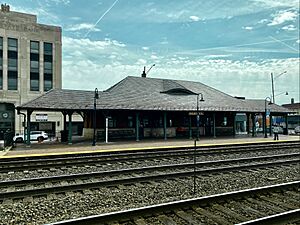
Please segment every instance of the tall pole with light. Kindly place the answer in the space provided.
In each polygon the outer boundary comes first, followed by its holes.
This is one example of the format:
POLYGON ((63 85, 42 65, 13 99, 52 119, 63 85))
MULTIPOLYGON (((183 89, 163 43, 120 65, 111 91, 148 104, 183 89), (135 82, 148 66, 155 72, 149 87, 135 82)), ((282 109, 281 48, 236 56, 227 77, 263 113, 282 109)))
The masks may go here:
POLYGON ((196 137, 197 137, 195 141, 194 142, 194 157, 193 155, 194 160, 194 164, 193 181, 193 186, 194 196, 196 193, 196 152, 197 146, 196 142, 199 141, 199 126, 200 122, 199 105, 199 94, 201 97, 200 101, 204 102, 203 95, 202 93, 197 93, 197 133, 196 137))
POLYGON ((272 104, 272 101, 270 97, 266 97, 265 100, 265 115, 264 130, 264 138, 265 138, 269 137, 267 135, 267 129, 266 131, 267 127, 266 123, 267 111, 267 100, 269 100, 269 104, 272 104))
POLYGON ((97 104, 96 100, 99 99, 98 89, 96 88, 95 87, 94 96, 94 108, 93 112, 94 110, 93 117, 93 141, 92 146, 95 146, 96 144, 96 102, 97 104))
POLYGON ((275 93, 274 88, 274 80, 279 77, 288 72, 286 71, 285 71, 281 73, 275 77, 274 78, 273 73, 271 73, 271 77, 272 87, 272 95, 273 103, 275 103, 275 95, 274 91, 275 93))
POLYGON ((197 96, 197 134, 196 138, 197 136, 197 141, 199 141, 199 129, 200 121, 199 106, 199 94, 201 97, 200 101, 204 102, 203 95, 202 93, 198 93, 197 96))

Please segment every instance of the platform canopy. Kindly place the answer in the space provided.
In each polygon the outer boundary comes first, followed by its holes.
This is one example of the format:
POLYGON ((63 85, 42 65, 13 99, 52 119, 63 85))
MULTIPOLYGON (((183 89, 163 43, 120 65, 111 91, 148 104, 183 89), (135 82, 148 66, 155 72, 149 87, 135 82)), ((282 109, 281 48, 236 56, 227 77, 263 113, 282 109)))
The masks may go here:
MULTIPOLYGON (((257 113, 265 111, 265 100, 253 100, 239 99, 199 82, 195 82, 179 80, 174 80, 151 78, 137 77, 129 76, 127 77, 105 91, 99 92, 99 99, 97 99, 97 110, 137 110, 160 111, 196 111, 197 103, 197 95, 201 93, 205 101, 199 102, 199 111, 238 112, 252 112, 257 113)), ((53 89, 37 98, 18 107, 22 111, 27 109, 34 110, 57 111, 68 110, 92 110, 94 101, 94 91, 73 90, 59 89, 53 89)), ((290 113, 288 109, 275 104, 267 105, 268 109, 274 113, 290 113)))

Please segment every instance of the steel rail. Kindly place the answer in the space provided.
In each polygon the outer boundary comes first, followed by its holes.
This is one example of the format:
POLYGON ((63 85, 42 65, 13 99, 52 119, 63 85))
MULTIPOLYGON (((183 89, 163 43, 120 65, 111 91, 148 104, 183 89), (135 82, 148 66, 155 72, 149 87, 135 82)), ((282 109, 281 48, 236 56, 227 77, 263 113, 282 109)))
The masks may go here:
MULTIPOLYGON (((246 163, 248 162, 255 163, 255 161, 269 160, 278 159, 282 159, 286 157, 290 158, 291 157, 299 157, 300 153, 294 153, 292 154, 284 154, 268 156, 253 157, 247 158, 242 158, 225 160, 209 161, 197 162, 196 164, 192 163, 174 164, 136 168, 115 170, 96 172, 74 174, 58 176, 44 177, 28 179, 16 180, 0 181, 0 188, 13 185, 14 186, 27 184, 38 183, 53 182, 65 180, 83 179, 99 177, 121 175, 131 173, 137 173, 154 171, 169 170, 184 169, 193 168, 195 165, 197 168, 213 166, 217 166, 225 164, 229 164, 246 163)), ((299 161, 299 160, 287 160, 288 162, 295 163, 299 161)), ((243 165, 239 165, 240 168, 243 165)))
POLYGON ((215 203, 221 203, 227 200, 239 200, 243 198, 275 192, 280 191, 284 191, 299 188, 300 181, 296 181, 294 182, 274 185, 256 188, 243 190, 220 194, 214 195, 191 199, 178 201, 167 203, 149 206, 121 211, 91 216, 74 219, 52 223, 50 225, 70 225, 68 224, 76 225, 87 224, 91 225, 96 224, 111 224, 115 222, 121 221, 132 220, 135 218, 141 218, 145 216, 149 217, 168 212, 177 211, 181 209, 191 208, 194 206, 205 205, 215 203))
MULTIPOLYGON (((156 175, 140 176, 129 177, 120 179, 115 179, 100 181, 66 185, 41 188, 17 191, 1 192, 0 195, 0 201, 9 198, 20 198, 28 196, 41 196, 46 195, 50 193, 60 193, 70 191, 75 191, 79 190, 97 188, 107 186, 116 186, 122 184, 124 185, 129 184, 134 184, 140 182, 145 182, 161 180, 176 178, 181 177, 193 176, 195 172, 191 171, 186 171, 182 172, 177 172, 160 174, 156 175)), ((198 175, 208 175, 233 171, 240 171, 252 169, 257 169, 282 165, 286 165, 299 164, 300 160, 289 160, 276 162, 262 163, 256 163, 245 165, 239 166, 231 166, 198 170, 196 171, 198 175)), ((25 183, 30 183, 30 180, 21 180, 25 183)), ((147 168, 143 168, 138 170, 145 172, 147 168)), ((116 175, 119 171, 113 171, 116 175)), ((59 177, 53 178, 58 180, 61 178, 59 177)), ((47 180, 47 178, 43 178, 45 183, 47 180)), ((36 179, 33 179, 33 183, 37 181, 36 179)), ((71 174, 69 178, 73 179, 71 174)), ((151 170, 156 168, 148 168, 151 170)), ((111 171, 106 172, 111 174, 111 171)), ((6 183, 9 184, 9 181, 6 183)))
POLYGON ((291 210, 286 212, 273 215, 261 218, 254 220, 248 221, 241 223, 235 224, 238 225, 264 225, 268 224, 277 225, 286 225, 286 222, 293 223, 299 221, 300 221, 300 209, 294 209, 296 210, 291 210))
MULTIPOLYGON (((58 166, 76 165, 80 165, 88 163, 93 163, 114 162, 139 160, 152 159, 180 157, 191 157, 195 154, 187 149, 185 150, 180 150, 180 152, 172 151, 171 150, 159 153, 155 152, 143 153, 131 153, 114 155, 110 155, 79 157, 62 158, 50 159, 22 160, 17 162, 13 160, 14 161, 0 162, 0 173, 8 172, 12 170, 16 171, 21 170, 26 170, 40 168, 46 168, 58 166)), ((220 150, 223 152, 213 152, 210 150, 205 150, 199 149, 195 156, 213 155, 220 154, 229 154, 244 153, 258 151, 265 151, 276 150, 271 146, 264 146, 258 149, 238 150, 229 151, 225 149, 220 150)), ((291 148, 295 148, 295 146, 276 146, 276 148, 291 148)))
MULTIPOLYGON (((194 149, 194 146, 183 146, 168 148, 159 147, 155 148, 143 149, 128 150, 116 151, 117 150, 102 152, 86 152, 71 154, 73 153, 67 154, 48 155, 34 156, 19 156, 11 158, 0 158, 0 165, 12 162, 33 162, 37 162, 43 160, 62 160, 66 158, 82 159, 83 157, 88 158, 99 157, 99 156, 103 157, 124 156, 124 157, 133 155, 142 156, 146 154, 148 155, 155 154, 186 153, 186 150, 194 149)), ((291 141, 287 142, 272 142, 260 143, 238 144, 226 145, 204 146, 197 146, 197 150, 201 150, 201 154, 207 152, 211 155, 215 150, 218 153, 223 151, 228 152, 232 151, 233 152, 247 151, 247 150, 251 151, 254 147, 254 150, 258 150, 266 148, 275 149, 285 147, 291 148, 300 146, 300 141, 291 141)))

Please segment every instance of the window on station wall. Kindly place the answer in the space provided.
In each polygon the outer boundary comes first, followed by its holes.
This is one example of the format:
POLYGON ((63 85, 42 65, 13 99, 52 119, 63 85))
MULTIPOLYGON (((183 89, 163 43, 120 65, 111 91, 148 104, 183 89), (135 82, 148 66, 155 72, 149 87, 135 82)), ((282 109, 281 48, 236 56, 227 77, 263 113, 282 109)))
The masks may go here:
POLYGON ((39 91, 39 42, 37 41, 30 41, 30 91, 39 91))
POLYGON ((117 122, 115 118, 111 117, 108 119, 108 127, 111 128, 116 128, 117 126, 117 122))
POLYGON ((8 80, 8 90, 17 90, 18 88, 18 40, 13 38, 8 38, 8 50, 7 52, 8 68, 7 76, 8 80))
POLYGON ((52 89, 53 87, 53 47, 52 43, 44 43, 44 91, 48 91, 52 89))
POLYGON ((0 90, 4 89, 3 88, 3 39, 4 38, 0 37, 0 90))

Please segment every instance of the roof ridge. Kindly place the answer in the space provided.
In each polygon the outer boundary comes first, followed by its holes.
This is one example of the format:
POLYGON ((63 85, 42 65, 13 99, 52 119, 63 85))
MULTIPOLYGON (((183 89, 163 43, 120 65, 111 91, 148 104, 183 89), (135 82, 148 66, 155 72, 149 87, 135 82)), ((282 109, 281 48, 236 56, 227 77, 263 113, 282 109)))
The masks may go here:
POLYGON ((112 86, 102 92, 106 93, 104 92, 109 92, 113 90, 119 86, 126 80, 132 76, 128 76, 124 78, 112 86))

